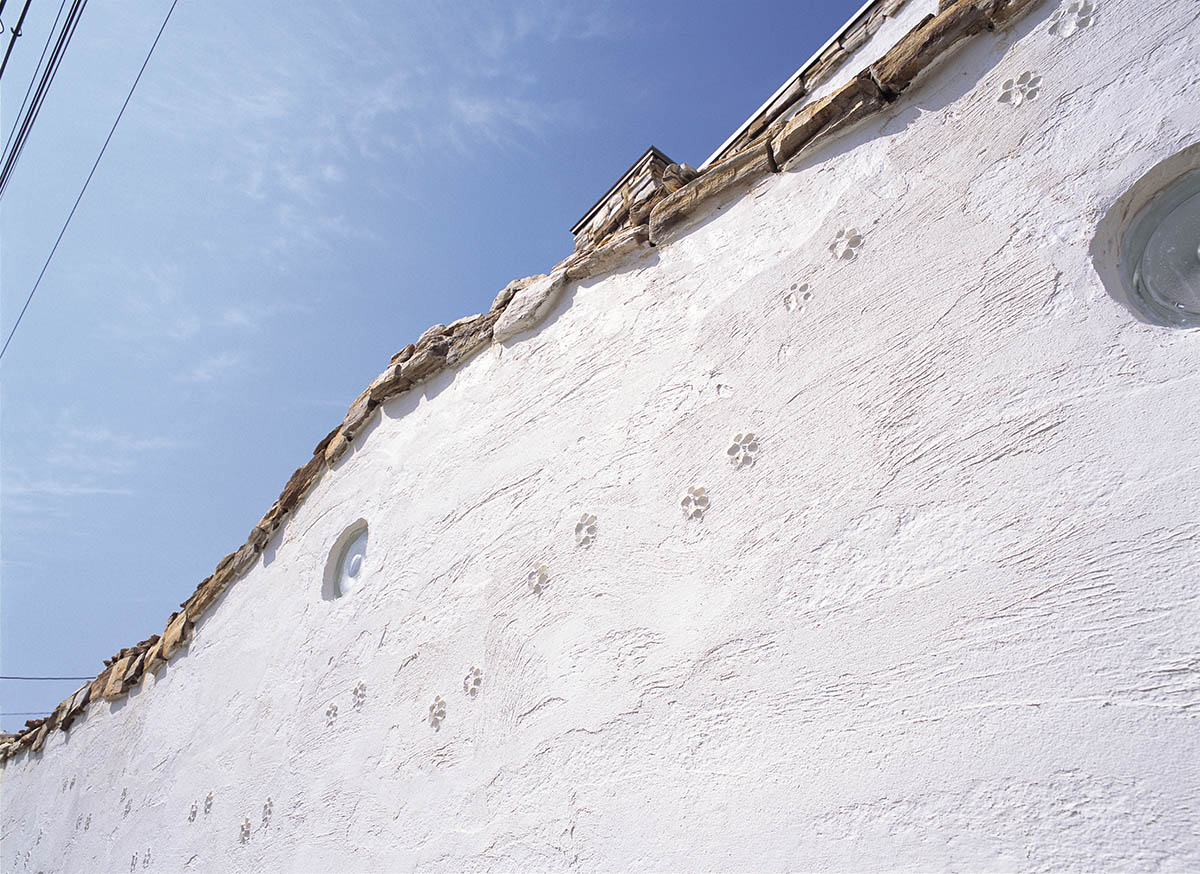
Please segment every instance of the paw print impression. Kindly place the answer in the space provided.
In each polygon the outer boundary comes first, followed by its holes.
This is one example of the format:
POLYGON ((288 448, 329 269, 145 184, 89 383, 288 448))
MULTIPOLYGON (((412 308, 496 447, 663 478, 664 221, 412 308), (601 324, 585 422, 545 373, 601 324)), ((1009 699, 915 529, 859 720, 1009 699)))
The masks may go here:
POLYGON ((436 696, 433 702, 429 707, 428 720, 430 724, 435 730, 439 730, 446 717, 446 703, 440 696, 436 696))
POLYGON ((91 819, 92 819, 90 812, 86 817, 84 824, 84 831, 87 832, 90 828, 91 819))
POLYGON ((199 808, 197 803, 193 802, 190 808, 188 818, 188 822, 194 822, 197 817, 199 812, 199 808))
POLYGON ((240 828, 240 842, 244 844, 250 840, 252 828, 250 818, 246 816, 240 828))
POLYGON ((353 701, 353 707, 357 710, 361 710, 365 704, 367 688, 365 682, 359 681, 354 688, 352 693, 353 701))
POLYGON ((336 723, 338 712, 338 708, 336 703, 331 703, 328 707, 326 713, 326 723, 327 727, 332 727, 336 723))
POLYGON ((148 847, 143 856, 142 864, 143 868, 148 868, 151 863, 151 849, 148 847))
POLYGON ((790 289, 783 297, 783 304, 786 311, 801 314, 805 311, 807 303, 812 300, 814 296, 808 283, 799 284, 793 283, 790 289))
POLYGON ((834 260, 845 261, 850 261, 855 259, 864 241, 864 236, 855 228, 848 228, 839 231, 828 248, 834 260))
POLYGON ((1065 9, 1061 9, 1055 13, 1051 20, 1049 32, 1064 39, 1069 38, 1080 30, 1090 27, 1094 24, 1096 16, 1096 3, 1086 0, 1082 2, 1071 2, 1065 9))
POLYGON ((204 804, 204 813, 206 816, 210 814, 213 806, 214 796, 211 791, 206 797, 204 804))
POLYGON ((584 513, 575 527, 575 536, 578 546, 589 547, 594 541, 597 533, 596 516, 587 513, 584 513))
POLYGON ((534 570, 530 571, 527 577, 527 583, 532 592, 539 595, 548 586, 549 578, 548 567, 544 564, 538 564, 534 570))
POLYGON ((690 519, 702 520, 704 514, 709 506, 709 498, 705 487, 689 487, 680 502, 681 507, 685 518, 690 519))
POLYGON ((273 800, 269 795, 262 808, 262 827, 265 828, 269 826, 273 811, 273 800))
POLYGON ((123 811, 123 816, 128 816, 131 811, 132 804, 132 800, 128 799, 125 804, 123 811))
POLYGON ((1016 107, 1028 100, 1032 100, 1037 97, 1042 83, 1042 77, 1031 71, 1025 71, 1014 79, 1008 79, 1003 83, 998 102, 1011 104, 1016 107))
POLYGON ((130 871, 132 872, 136 870, 138 859, 139 858, 137 853, 133 853, 131 860, 130 871))
POLYGON ((464 692, 473 698, 478 695, 482 682, 482 670, 473 666, 468 672, 463 683, 464 692))
POLYGON ((735 468, 739 469, 753 465, 759 452, 759 446, 754 433, 736 434, 726 454, 735 468))

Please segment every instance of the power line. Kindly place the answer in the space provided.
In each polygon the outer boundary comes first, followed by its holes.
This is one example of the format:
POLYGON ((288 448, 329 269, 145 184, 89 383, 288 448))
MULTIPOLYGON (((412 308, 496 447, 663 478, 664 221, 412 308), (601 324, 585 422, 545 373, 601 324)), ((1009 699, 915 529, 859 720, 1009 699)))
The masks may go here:
POLYGON ((41 711, 37 712, 10 712, 0 713, 0 717, 17 716, 38 716, 49 715, 50 711, 41 711))
POLYGON ((78 196, 24 304, 12 329, 0 351, 0 359, 2 359, 38 287, 95 172, 123 115, 177 4, 179 0, 173 0, 171 5, 143 63, 107 136, 78 196))
MULTIPOLYGON (((0 154, 7 154, 8 150, 22 118, 31 92, 42 68, 42 63, 58 28, 58 24, 68 0, 62 0, 58 12, 50 30, 37 64, 32 75, 21 104, 18 109, 8 136, 5 141, 3 149, 0 154)), ((4 0, 0 0, 0 10, 2 7, 4 0)))
POLYGON ((25 114, 18 118, 14 128, 16 132, 15 139, 11 136, 5 146, 4 166, 0 169, 0 198, 6 189, 51 86, 57 74, 66 50, 86 6, 88 0, 73 0, 72 4, 45 68, 41 70, 41 79, 25 114))
POLYGON ((63 680, 94 680, 95 676, 64 677, 60 676, 0 676, 0 680, 48 680, 52 681, 63 680))
POLYGON ((6 68, 9 58, 15 45, 16 40, 22 35, 21 28, 26 16, 31 0, 26 0, 23 8, 18 20, 16 27, 12 29, 12 36, 5 52, 3 60, 0 64, 0 77, 2 77, 4 69, 6 68))

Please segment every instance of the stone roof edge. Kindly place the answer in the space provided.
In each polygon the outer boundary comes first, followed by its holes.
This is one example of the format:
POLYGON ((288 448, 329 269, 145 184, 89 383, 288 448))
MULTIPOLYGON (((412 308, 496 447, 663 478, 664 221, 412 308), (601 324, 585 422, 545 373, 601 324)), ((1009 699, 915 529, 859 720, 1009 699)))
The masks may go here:
POLYGON ((615 231, 591 249, 570 255, 546 274, 513 281, 498 294, 488 312, 467 317, 448 325, 435 325, 395 355, 384 370, 351 405, 342 422, 317 444, 309 461, 294 472, 280 495, 239 548, 222 559, 213 571, 167 620, 164 630, 104 660, 104 671, 63 700, 49 716, 29 721, 16 735, 0 736, 0 765, 24 751, 39 753, 50 730, 66 730, 85 713, 89 703, 122 697, 146 675, 157 671, 189 641, 194 623, 210 609, 223 592, 255 566, 265 547, 323 475, 343 457, 381 404, 415 387, 445 369, 458 367, 488 344, 505 342, 539 325, 568 284, 608 272, 639 251, 669 240, 687 218, 715 197, 777 172, 789 161, 894 101, 923 71, 974 34, 1009 25, 1042 0, 941 0, 936 14, 927 15, 878 60, 833 93, 766 127, 752 141, 673 190, 659 189, 652 209, 636 214, 642 223, 615 231))

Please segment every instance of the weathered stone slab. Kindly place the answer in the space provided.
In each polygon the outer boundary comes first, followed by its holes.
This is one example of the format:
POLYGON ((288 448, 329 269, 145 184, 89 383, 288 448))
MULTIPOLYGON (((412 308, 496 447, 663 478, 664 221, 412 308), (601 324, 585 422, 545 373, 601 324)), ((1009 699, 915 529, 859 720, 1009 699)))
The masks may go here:
POLYGON ((328 465, 332 467, 342 458, 349 449, 350 443, 344 436, 339 433, 329 445, 326 450, 325 455, 325 460, 328 465))
POLYGON ((937 60, 946 55, 957 42, 992 27, 992 20, 976 6, 973 0, 958 0, 935 16, 929 16, 891 48, 883 57, 869 68, 872 76, 885 97, 893 98, 907 88, 914 78, 937 60))
POLYGON ((517 292, 533 282, 545 278, 546 274, 539 274, 539 275, 527 277, 511 281, 507 286, 498 293, 494 300, 491 308, 493 311, 505 308, 511 301, 517 292))
POLYGON ((371 398, 369 387, 350 406, 341 426, 341 434, 352 440, 355 435, 362 430, 373 414, 378 402, 371 398))
POLYGON ((410 359, 401 365, 400 376, 414 385, 427 379, 445 367, 446 360, 449 350, 449 341, 443 336, 439 336, 425 346, 419 344, 415 353, 410 359))
POLYGON ((494 326, 500 317, 500 311, 494 311, 458 321, 450 326, 451 338, 450 350, 447 356, 447 366, 457 367, 490 343, 493 337, 494 326))
POLYGON ((769 133, 772 151, 777 163, 781 166, 824 133, 831 130, 845 122, 855 119, 882 106, 883 98, 873 80, 868 75, 860 75, 833 93, 804 107, 792 117, 776 125, 769 133))
POLYGON ((133 659, 129 656, 125 656, 114 663, 110 668, 108 681, 103 692, 103 697, 109 701, 121 696, 125 692, 124 677, 133 659))
POLYGON ((1043 0, 975 0, 976 5, 989 17, 995 26, 1002 27, 1010 25, 1017 19, 1030 11, 1043 0))
POLYGON ((163 658, 169 660, 186 640, 191 625, 187 611, 181 611, 175 615, 169 623, 161 639, 163 658))
POLYGON ((652 244, 660 242, 669 230, 710 200, 727 192, 736 187, 748 184, 776 170, 776 166, 767 143, 763 142, 752 146, 712 166, 703 174, 656 205, 651 213, 649 238, 652 244))
POLYGON ((553 274, 530 278, 528 282, 517 290, 497 320, 493 330, 493 337, 496 342, 503 343, 519 334, 536 327, 548 314, 559 298, 567 283, 565 271, 557 271, 553 274))
POLYGON ((627 256, 648 248, 649 234, 649 226, 642 225, 628 229, 613 236, 602 246, 588 252, 576 254, 562 262, 560 266, 569 282, 581 281, 615 268, 621 264, 627 256))
POLYGON ((435 324, 429 328, 416 340, 416 345, 419 349, 422 345, 426 345, 435 338, 445 335, 447 331, 447 326, 443 324, 435 324))

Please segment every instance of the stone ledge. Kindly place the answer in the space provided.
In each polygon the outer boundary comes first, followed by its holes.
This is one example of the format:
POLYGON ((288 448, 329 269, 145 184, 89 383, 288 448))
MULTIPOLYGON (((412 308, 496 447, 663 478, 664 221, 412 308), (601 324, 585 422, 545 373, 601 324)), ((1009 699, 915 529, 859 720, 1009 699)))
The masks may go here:
POLYGON ((760 141, 711 167, 696 179, 669 195, 655 206, 650 215, 649 228, 649 241, 653 246, 665 239, 669 231, 711 199, 754 181, 778 170, 768 142, 760 141))

